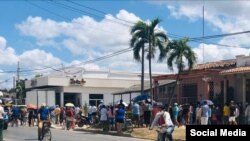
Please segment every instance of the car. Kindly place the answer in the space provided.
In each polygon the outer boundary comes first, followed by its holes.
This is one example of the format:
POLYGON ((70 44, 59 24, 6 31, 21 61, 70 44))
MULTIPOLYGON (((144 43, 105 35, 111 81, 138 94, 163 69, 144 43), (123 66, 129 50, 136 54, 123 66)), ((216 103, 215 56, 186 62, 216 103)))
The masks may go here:
POLYGON ((9 121, 9 117, 7 113, 8 112, 5 112, 3 118, 4 116, 4 125, 3 129, 6 130, 7 130, 9 121))

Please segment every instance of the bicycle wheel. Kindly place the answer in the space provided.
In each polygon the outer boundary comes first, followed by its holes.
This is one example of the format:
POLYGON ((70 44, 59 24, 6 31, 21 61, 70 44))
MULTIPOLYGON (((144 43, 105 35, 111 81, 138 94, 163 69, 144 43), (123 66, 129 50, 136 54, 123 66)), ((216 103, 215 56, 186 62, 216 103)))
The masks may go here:
POLYGON ((42 140, 45 141, 51 141, 52 139, 52 135, 50 129, 46 129, 44 133, 43 138, 42 140))
POLYGON ((127 125, 127 132, 132 133, 133 131, 133 125, 130 121, 129 123, 127 123, 126 127, 127 125))

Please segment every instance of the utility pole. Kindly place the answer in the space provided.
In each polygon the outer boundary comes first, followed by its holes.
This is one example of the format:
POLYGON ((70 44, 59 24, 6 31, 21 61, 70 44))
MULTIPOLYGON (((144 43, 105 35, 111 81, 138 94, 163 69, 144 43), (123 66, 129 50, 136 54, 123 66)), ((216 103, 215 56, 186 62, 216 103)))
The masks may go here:
POLYGON ((21 81, 20 80, 20 67, 19 62, 18 60, 17 69, 17 82, 21 81))
POLYGON ((203 17, 202 24, 202 38, 203 36, 202 41, 203 45, 202 43, 203 47, 203 65, 205 61, 205 58, 204 49, 205 51, 204 46, 204 8, 205 10, 204 5, 204 0, 203 1, 203 6, 202 13, 203 17))
POLYGON ((14 90, 16 87, 16 83, 15 76, 13 76, 13 86, 14 90))

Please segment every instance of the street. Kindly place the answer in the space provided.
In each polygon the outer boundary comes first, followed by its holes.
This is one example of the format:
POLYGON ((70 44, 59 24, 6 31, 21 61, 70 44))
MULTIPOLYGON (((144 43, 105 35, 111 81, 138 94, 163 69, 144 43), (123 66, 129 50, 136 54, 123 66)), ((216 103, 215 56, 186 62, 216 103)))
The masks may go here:
MULTIPOLYGON (((78 131, 69 131, 57 129, 51 129, 52 133, 52 140, 55 141, 79 141, 81 140, 86 141, 90 140, 91 141, 148 141, 146 140, 141 139, 126 137, 121 137, 109 135, 100 134, 96 134, 88 132, 78 131)), ((37 127, 32 127, 21 126, 17 127, 9 127, 7 131, 5 129, 4 132, 4 137, 5 141, 37 141, 37 127)))

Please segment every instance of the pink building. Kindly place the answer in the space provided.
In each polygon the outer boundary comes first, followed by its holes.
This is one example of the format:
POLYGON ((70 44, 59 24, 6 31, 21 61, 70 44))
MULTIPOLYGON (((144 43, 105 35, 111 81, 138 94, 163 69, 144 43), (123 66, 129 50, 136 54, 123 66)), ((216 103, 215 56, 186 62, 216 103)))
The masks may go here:
MULTIPOLYGON (((216 104, 225 102, 233 99, 235 86, 235 77, 232 75, 222 74, 221 72, 231 69, 236 68, 236 59, 231 59, 229 60, 224 60, 215 62, 211 62, 203 64, 199 64, 194 67, 192 71, 188 72, 182 72, 180 75, 179 80, 175 89, 175 96, 172 102, 185 103, 195 103, 201 100, 209 99, 213 100, 216 104)), ((170 74, 168 75, 164 75, 153 77, 155 85, 159 81, 169 79, 175 80, 177 76, 176 74, 170 74)), ((157 90, 154 97, 159 101, 162 101, 162 97, 165 92, 165 100, 168 101, 169 96, 170 98, 169 92, 165 91, 166 92, 157 90)))
MULTIPOLYGON (((172 102, 185 103, 193 103, 202 100, 209 99, 218 104, 223 104, 232 100, 241 103, 245 106, 246 102, 250 103, 250 56, 238 55, 235 59, 225 60, 214 62, 210 62, 203 64, 199 64, 194 67, 192 71, 188 72, 183 72, 180 74, 180 78, 175 89, 175 96, 172 102)), ((166 100, 167 102, 170 96, 169 91, 163 91, 155 90, 155 99, 159 101, 166 100)), ((170 79, 175 80, 177 76, 176 74, 171 74, 167 75, 164 75, 153 77, 155 85, 156 85, 158 81, 162 80, 166 80, 170 79)))

